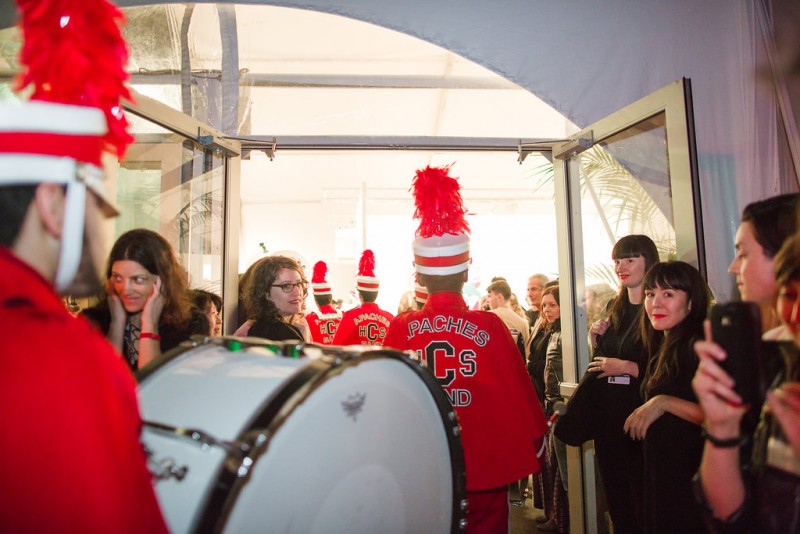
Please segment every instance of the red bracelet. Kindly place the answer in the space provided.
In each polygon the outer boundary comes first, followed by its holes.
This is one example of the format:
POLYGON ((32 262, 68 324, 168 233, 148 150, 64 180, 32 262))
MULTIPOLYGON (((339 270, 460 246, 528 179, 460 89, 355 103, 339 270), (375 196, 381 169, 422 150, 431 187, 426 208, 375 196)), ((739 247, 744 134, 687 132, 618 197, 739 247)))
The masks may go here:
POLYGON ((156 333, 146 332, 141 332, 139 336, 140 339, 152 339, 158 341, 162 340, 160 335, 156 333))

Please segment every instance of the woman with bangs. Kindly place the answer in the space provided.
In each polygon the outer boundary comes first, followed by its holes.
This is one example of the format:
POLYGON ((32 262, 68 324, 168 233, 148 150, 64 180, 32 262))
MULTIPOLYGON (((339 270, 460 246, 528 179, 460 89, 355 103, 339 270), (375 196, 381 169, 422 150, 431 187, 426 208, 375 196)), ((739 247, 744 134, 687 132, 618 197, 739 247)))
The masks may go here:
POLYGON ((698 270, 682 261, 655 264, 647 273, 643 281, 645 314, 641 319, 642 337, 648 361, 641 388, 644 403, 625 420, 624 429, 633 439, 644 441, 644 532, 686 533, 705 532, 701 511, 694 498, 692 487, 692 478, 700 463, 703 447, 703 439, 700 426, 704 416, 690 384, 699 363, 693 349, 694 342, 703 337, 703 326, 711 301, 709 288, 698 270))
POLYGON ((614 269, 620 281, 619 294, 608 303, 606 317, 593 323, 590 328, 590 340, 593 351, 593 359, 587 371, 595 375, 586 377, 582 381, 596 380, 583 389, 590 394, 581 400, 585 406, 595 406, 587 415, 597 429, 594 433, 595 451, 611 519, 616 533, 621 534, 641 532, 642 484, 642 453, 640 443, 630 439, 623 430, 624 421, 641 403, 638 379, 645 363, 642 356, 644 352, 640 331, 640 318, 642 314, 643 284, 646 272, 659 261, 656 245, 648 236, 636 234, 620 238, 612 249, 614 269))
POLYGON ((122 234, 113 246, 108 259, 106 292, 96 307, 85 310, 81 313, 95 325, 122 354, 130 368, 134 371, 145 366, 162 353, 173 348, 194 334, 210 335, 209 320, 190 304, 185 273, 176 258, 170 244, 158 233, 145 229, 135 229, 122 234))

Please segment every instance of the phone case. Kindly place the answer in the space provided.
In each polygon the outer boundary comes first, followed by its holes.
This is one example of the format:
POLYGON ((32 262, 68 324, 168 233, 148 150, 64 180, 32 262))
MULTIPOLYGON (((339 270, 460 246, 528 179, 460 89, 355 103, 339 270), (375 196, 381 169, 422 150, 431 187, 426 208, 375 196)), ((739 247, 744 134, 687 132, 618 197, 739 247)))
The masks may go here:
POLYGON ((714 342, 720 345, 727 353, 727 358, 719 363, 735 381, 735 390, 742 398, 744 402, 753 405, 758 402, 759 392, 759 362, 761 343, 761 324, 759 307, 754 303, 744 302, 733 302, 713 306, 711 313, 712 334, 714 342))

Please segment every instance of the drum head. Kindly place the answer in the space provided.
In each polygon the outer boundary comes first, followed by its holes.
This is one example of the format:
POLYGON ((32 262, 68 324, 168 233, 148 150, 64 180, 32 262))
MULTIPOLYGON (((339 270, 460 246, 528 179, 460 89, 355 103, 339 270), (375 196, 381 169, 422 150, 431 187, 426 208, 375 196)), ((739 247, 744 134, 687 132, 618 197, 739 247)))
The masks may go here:
POLYGON ((442 414, 427 385, 405 360, 398 358, 371 358, 364 356, 334 371, 298 405, 276 430, 265 451, 257 460, 249 479, 241 486, 224 527, 225 532, 341 533, 370 532, 393 533, 420 532, 450 532, 453 518, 454 488, 450 445, 442 414))

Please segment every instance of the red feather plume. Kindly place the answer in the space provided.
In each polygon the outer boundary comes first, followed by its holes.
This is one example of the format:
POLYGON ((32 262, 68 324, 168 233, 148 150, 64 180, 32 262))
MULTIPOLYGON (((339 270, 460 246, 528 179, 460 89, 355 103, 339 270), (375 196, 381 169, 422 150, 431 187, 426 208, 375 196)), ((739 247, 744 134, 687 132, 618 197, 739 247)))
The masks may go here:
POLYGON ((446 233, 456 235, 463 233, 469 233, 469 226, 464 216, 467 212, 463 205, 459 181, 449 175, 450 166, 438 167, 427 166, 423 169, 416 171, 416 175, 412 183, 412 190, 415 200, 416 208, 414 218, 420 218, 420 223, 415 235, 422 237, 441 236, 446 233))
POLYGON ((373 251, 365 249, 362 254, 359 262, 359 266, 358 275, 361 276, 375 277, 374 269, 375 265, 375 259, 373 251))
POLYGON ((119 27, 125 21, 122 12, 106 0, 17 0, 21 15, 21 26, 24 42, 19 61, 28 67, 17 77, 17 91, 32 85, 33 92, 30 99, 58 103, 100 108, 106 116, 108 131, 104 138, 106 149, 122 158, 133 138, 127 131, 128 123, 120 105, 120 97, 131 98, 125 83, 128 77, 125 67, 128 57, 128 51, 119 27))
POLYGON ((328 270, 326 263, 323 261, 319 261, 313 266, 312 279, 312 283, 325 283, 326 279, 326 275, 328 270))

